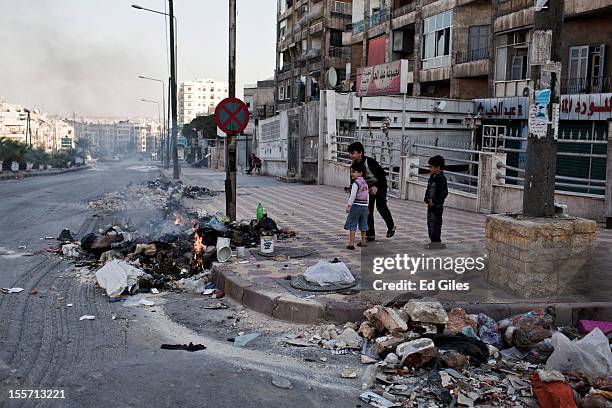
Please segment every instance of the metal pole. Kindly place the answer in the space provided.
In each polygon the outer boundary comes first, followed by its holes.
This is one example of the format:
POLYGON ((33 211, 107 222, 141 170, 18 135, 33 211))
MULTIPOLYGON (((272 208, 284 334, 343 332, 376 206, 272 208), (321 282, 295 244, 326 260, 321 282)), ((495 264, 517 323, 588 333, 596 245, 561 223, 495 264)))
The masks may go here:
POLYGON ((171 91, 172 129, 172 145, 173 167, 173 179, 180 179, 180 173, 178 160, 177 137, 178 126, 177 121, 177 94, 176 71, 175 61, 176 59, 175 34, 174 25, 175 25, 173 7, 173 0, 168 0, 169 7, 170 37, 170 48, 171 52, 170 57, 171 66, 170 72, 171 76, 170 87, 171 91))
MULTIPOLYGON (((400 157, 406 154, 405 149, 405 123, 406 101, 406 93, 403 94, 402 109, 401 134, 401 150, 400 157)), ((411 152, 410 147, 410 142, 408 145, 409 148, 407 154, 409 157, 411 152)))
MULTIPOLYGON (((226 214, 232 222, 236 220, 236 134, 228 133, 226 140, 226 161, 225 165, 226 171, 225 189, 226 195, 226 214)), ((229 0, 229 46, 228 81, 228 94, 229 98, 235 98, 236 56, 236 0, 229 0)))
POLYGON ((358 138, 359 142, 362 142, 362 127, 361 123, 362 113, 363 97, 359 97, 359 104, 358 123, 358 138))
POLYGON ((605 204, 606 206, 606 229, 612 229, 612 120, 608 120, 608 133, 607 154, 606 183, 605 204))
POLYGON ((170 104, 171 98, 171 77, 169 77, 168 97, 167 114, 166 112, 167 117, 167 121, 166 138, 165 142, 166 144, 165 153, 166 155, 165 168, 169 170, 170 162, 170 156, 171 146, 170 137, 171 115, 171 102, 170 104))
POLYGON ((523 200, 523 215, 535 217, 554 216, 554 200, 557 148, 555 125, 552 121, 558 118, 559 100, 559 96, 561 73, 561 53, 564 5, 564 0, 549 0, 546 8, 539 10, 534 10, 534 26, 532 42, 532 56, 530 63, 532 89, 530 91, 529 129, 526 153, 527 159, 525 174, 525 182, 523 200), (543 125, 541 117, 544 112, 548 122, 543 125), (550 92, 550 97, 545 96, 550 92))

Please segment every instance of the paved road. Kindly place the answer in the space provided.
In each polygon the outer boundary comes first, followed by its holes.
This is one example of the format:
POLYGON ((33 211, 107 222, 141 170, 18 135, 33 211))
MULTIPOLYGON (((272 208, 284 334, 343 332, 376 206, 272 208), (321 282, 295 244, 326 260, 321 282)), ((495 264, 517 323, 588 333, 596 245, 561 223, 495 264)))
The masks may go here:
POLYGON ((25 287, 20 294, 0 294, 0 407, 28 407, 41 406, 64 407, 269 407, 356 406, 356 381, 339 380, 337 367, 325 370, 304 364, 303 358, 275 352, 264 344, 251 349, 237 349, 224 339, 224 333, 214 328, 219 324, 219 313, 192 313, 188 296, 160 297, 159 304, 167 302, 169 313, 163 306, 150 309, 126 308, 117 303, 109 303, 91 280, 80 277, 70 263, 49 255, 44 251, 53 241, 40 240, 46 236, 56 236, 63 227, 71 229, 78 238, 100 227, 108 218, 98 216, 86 206, 89 201, 107 192, 120 190, 128 184, 157 176, 158 172, 138 169, 143 163, 98 164, 94 169, 63 175, 0 182, 0 287, 25 287), (64 389, 65 400, 12 400, 8 398, 10 389, 64 389), (190 341, 206 344, 207 350, 194 353, 159 350, 160 344, 190 341), (281 374, 293 382, 293 390, 280 389, 271 385, 271 375, 281 374), (96 315, 94 321, 78 321, 82 314, 96 315), (191 329, 207 325, 207 330, 197 331, 191 329), (176 323, 178 314, 185 325, 176 323), (38 294, 29 294, 34 287, 38 294))

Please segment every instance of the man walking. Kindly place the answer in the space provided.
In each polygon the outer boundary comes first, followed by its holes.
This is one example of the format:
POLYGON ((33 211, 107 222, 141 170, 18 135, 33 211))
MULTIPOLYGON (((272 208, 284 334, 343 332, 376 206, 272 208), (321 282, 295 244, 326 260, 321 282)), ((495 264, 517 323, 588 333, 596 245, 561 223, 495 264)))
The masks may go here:
POLYGON ((353 163, 358 163, 365 167, 365 173, 364 177, 368 185, 370 194, 369 204, 368 227, 366 241, 375 241, 374 214, 374 206, 386 223, 387 229, 386 237, 390 238, 394 236, 396 229, 391 213, 387 205, 387 190, 388 188, 385 170, 380 165, 374 158, 365 156, 364 151, 364 146, 359 142, 354 142, 347 147, 349 157, 353 163))

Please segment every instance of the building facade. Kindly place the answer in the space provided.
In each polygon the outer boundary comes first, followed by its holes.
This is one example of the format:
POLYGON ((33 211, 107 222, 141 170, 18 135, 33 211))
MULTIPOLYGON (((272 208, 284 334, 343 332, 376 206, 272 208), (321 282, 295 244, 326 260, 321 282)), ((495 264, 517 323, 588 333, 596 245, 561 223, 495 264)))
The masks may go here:
POLYGON ((275 94, 277 110, 284 110, 318 98, 319 90, 332 88, 326 83, 325 74, 331 68, 335 68, 339 82, 345 78, 346 63, 350 61, 350 49, 342 44, 343 32, 351 21, 352 1, 322 0, 278 0, 277 19, 276 88, 275 94))
POLYGON ((219 102, 228 96, 228 86, 227 82, 210 79, 197 79, 194 81, 184 82, 179 85, 178 94, 178 116, 179 126, 190 122, 196 117, 202 115, 208 115, 214 113, 215 108, 219 102))
POLYGON ((360 0, 353 2, 353 20, 350 31, 345 33, 344 44, 351 47, 351 77, 354 81, 359 68, 389 63, 406 59, 409 72, 408 94, 415 96, 444 97, 468 99, 487 95, 491 33, 491 1, 481 0, 360 0))
POLYGON ((258 81, 256 85, 245 85, 243 90, 244 96, 244 101, 248 107, 251 120, 255 120, 264 119, 275 115, 275 110, 275 83, 274 79, 267 79, 269 80, 258 81))

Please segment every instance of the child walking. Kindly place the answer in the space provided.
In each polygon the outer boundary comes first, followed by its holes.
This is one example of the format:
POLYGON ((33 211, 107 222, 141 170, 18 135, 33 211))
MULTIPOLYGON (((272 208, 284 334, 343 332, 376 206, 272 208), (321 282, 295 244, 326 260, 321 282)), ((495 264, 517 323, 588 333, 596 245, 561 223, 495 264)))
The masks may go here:
POLYGON ((349 230, 349 243, 346 249, 355 250, 356 229, 360 229, 361 241, 357 246, 366 246, 366 233, 368 229, 369 199, 369 188, 364 178, 365 170, 363 164, 354 162, 351 167, 351 178, 353 182, 351 186, 351 191, 346 210, 347 218, 344 229, 349 230))
POLYGON ((447 181, 443 171, 445 164, 444 157, 437 155, 430 158, 428 163, 431 174, 429 178, 424 200, 428 207, 427 214, 427 218, 428 232, 431 242, 430 244, 426 245, 426 249, 443 249, 446 247, 441 242, 442 219, 444 202, 448 194, 447 181))

